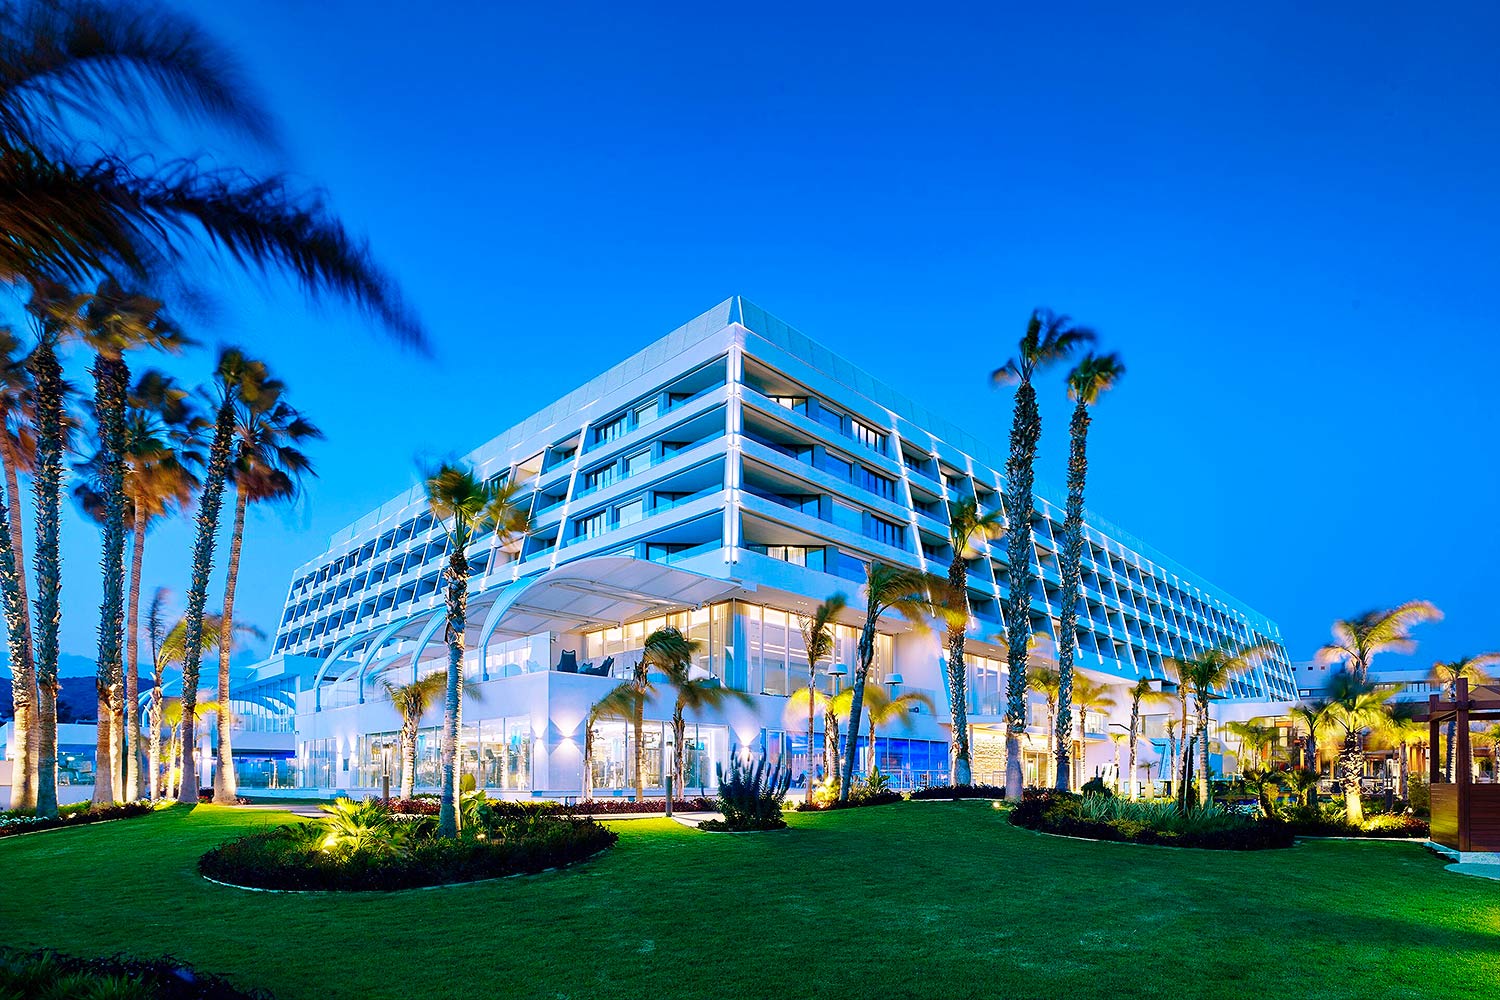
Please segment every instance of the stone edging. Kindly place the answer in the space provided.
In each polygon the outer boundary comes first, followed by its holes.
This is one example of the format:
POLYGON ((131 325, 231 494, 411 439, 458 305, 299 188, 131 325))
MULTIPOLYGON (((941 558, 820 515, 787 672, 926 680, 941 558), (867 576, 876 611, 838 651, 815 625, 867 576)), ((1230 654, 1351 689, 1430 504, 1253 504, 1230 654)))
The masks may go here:
POLYGON ((212 884, 242 891, 276 894, 303 895, 364 895, 378 893, 394 893, 432 890, 494 883, 510 879, 544 874, 565 870, 595 859, 613 847, 611 845, 561 867, 550 867, 534 872, 524 872, 476 880, 392 889, 335 889, 313 890, 279 889, 246 886, 215 879, 199 872, 199 877, 212 884))

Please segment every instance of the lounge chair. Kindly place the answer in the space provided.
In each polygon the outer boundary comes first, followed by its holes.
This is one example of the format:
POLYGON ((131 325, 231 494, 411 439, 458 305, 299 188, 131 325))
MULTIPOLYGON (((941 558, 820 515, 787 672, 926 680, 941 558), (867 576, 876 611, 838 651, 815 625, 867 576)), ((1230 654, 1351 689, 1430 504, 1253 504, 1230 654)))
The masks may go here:
POLYGON ((576 651, 571 651, 565 650, 560 653, 560 658, 555 670, 559 672, 572 673, 578 673, 578 663, 576 657, 576 651))

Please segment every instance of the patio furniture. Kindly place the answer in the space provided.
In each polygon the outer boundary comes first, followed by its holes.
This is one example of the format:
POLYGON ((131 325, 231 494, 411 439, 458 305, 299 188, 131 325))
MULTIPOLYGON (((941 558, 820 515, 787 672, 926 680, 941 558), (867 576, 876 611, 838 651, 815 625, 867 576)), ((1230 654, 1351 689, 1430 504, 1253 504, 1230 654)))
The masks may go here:
POLYGON ((560 653, 560 657, 558 663, 554 669, 559 672, 570 673, 578 673, 578 665, 576 657, 576 651, 565 650, 560 653))

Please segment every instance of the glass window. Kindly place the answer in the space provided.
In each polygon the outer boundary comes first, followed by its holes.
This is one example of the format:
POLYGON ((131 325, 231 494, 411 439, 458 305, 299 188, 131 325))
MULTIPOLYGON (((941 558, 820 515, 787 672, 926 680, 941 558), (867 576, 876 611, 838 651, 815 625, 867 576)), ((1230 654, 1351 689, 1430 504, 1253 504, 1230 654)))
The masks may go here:
POLYGON ((637 498, 616 508, 618 525, 625 526, 640 521, 644 515, 644 502, 642 498, 637 498))
POLYGON ((636 425, 643 426, 657 419, 660 414, 660 404, 659 399, 654 399, 649 402, 636 408, 634 412, 636 425))
POLYGON ((878 452, 885 453, 886 435, 856 419, 851 421, 852 433, 853 438, 878 452))
POLYGON ((628 430, 628 416, 622 413, 607 423, 595 428, 595 440, 598 444, 614 440, 624 435, 628 430))
POLYGON ((576 535, 585 538, 593 538, 601 535, 608 531, 608 511, 602 511, 578 521, 576 535))
POLYGON ((649 449, 628 456, 625 461, 626 475, 632 476, 651 468, 651 454, 649 449))

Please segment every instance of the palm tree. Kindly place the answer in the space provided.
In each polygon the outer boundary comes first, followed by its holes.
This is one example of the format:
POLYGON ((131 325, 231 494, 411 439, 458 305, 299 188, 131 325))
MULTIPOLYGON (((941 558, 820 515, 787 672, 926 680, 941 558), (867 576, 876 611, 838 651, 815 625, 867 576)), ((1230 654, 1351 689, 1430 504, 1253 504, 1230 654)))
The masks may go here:
POLYGON ((3 600, 9 661, 11 668, 15 742, 11 807, 30 810, 36 806, 38 730, 38 695, 24 557, 24 535, 18 472, 33 470, 34 452, 32 382, 19 337, 8 327, 0 326, 0 464, 4 477, 4 498, 0 505, 0 596, 3 600))
POLYGON ((1209 800, 1209 707, 1215 691, 1223 688, 1236 676, 1251 669, 1255 658, 1272 653, 1276 646, 1268 641, 1260 641, 1232 647, 1213 647, 1192 658, 1171 661, 1186 688, 1191 691, 1196 705, 1198 749, 1200 755, 1197 788, 1199 805, 1206 805, 1209 800))
POLYGON ((111 279, 105 279, 88 299, 79 323, 73 325, 79 338, 94 354, 93 374, 95 381, 93 413, 97 429, 97 482, 103 542, 101 564, 102 591, 97 656, 98 715, 94 803, 109 804, 123 791, 123 780, 116 781, 124 741, 124 674, 122 652, 125 613, 126 459, 125 454, 130 378, 125 352, 141 347, 178 351, 186 342, 175 325, 166 316, 161 302, 123 289, 111 279))
POLYGON ((856 756, 856 746, 867 679, 874 662, 877 624, 883 615, 894 610, 918 629, 925 627, 925 616, 931 612, 932 604, 929 594, 932 583, 925 574, 873 561, 867 567, 865 589, 865 620, 857 645, 857 665, 851 693, 852 704, 849 725, 849 748, 843 762, 839 793, 840 801, 847 801, 851 790, 856 756))
POLYGON ((393 706, 401 717, 402 723, 398 738, 402 767, 399 796, 404 799, 410 799, 414 795, 417 749, 420 721, 436 702, 439 695, 445 690, 447 680, 445 672, 435 671, 404 685, 396 685, 387 680, 382 680, 382 685, 393 706))
MULTIPOLYGON (((631 725, 642 716, 648 683, 645 670, 638 662, 632 679, 621 682, 590 708, 585 720, 585 736, 583 758, 584 786, 583 797, 588 800, 593 798, 592 761, 596 722, 603 718, 618 718, 631 725)), ((640 774, 644 753, 637 743, 634 767, 636 774, 640 774)), ((641 782, 637 781, 636 802, 644 796, 641 782)))
POLYGON ((420 343, 422 331, 391 282, 372 261, 365 243, 352 237, 317 199, 296 196, 282 177, 258 179, 236 170, 207 168, 197 160, 174 160, 138 138, 161 136, 152 112, 160 106, 188 119, 198 119, 272 147, 272 131, 265 113, 250 99, 231 58, 190 19, 157 6, 108 5, 88 0, 34 0, 11 6, 0 17, 0 188, 0 229, 8 235, 0 249, 0 277, 29 282, 40 276, 75 281, 100 273, 153 277, 184 259, 189 248, 207 243, 242 265, 288 271, 312 294, 332 293, 358 305, 403 339, 420 343))
POLYGON ((1089 711, 1099 711, 1114 707, 1115 702, 1111 694, 1112 686, 1096 682, 1084 675, 1080 674, 1075 676, 1073 698, 1078 708, 1077 734, 1079 750, 1079 769, 1083 768, 1086 758, 1086 716, 1089 711))
POLYGON ((1000 507, 981 513, 976 496, 968 495, 951 504, 949 510, 949 540, 952 551, 946 587, 937 603, 946 628, 947 667, 952 733, 952 782, 958 785, 972 784, 972 766, 967 719, 965 645, 969 621, 968 588, 968 560, 975 557, 976 543, 996 538, 1004 529, 1004 512, 1000 507))
POLYGON ((1130 702, 1130 720, 1128 726, 1128 773, 1130 785, 1128 794, 1131 801, 1138 798, 1137 783, 1134 778, 1137 768, 1137 748, 1140 729, 1141 707, 1153 705, 1165 705, 1171 701, 1170 696, 1153 685, 1159 683, 1158 679, 1146 677, 1138 679, 1127 691, 1130 702))
POLYGON ((1411 748, 1425 746, 1429 738, 1429 725, 1414 720, 1418 706, 1416 702, 1390 702, 1388 714, 1373 734, 1378 743, 1390 748, 1397 757, 1398 770, 1396 794, 1398 798, 1406 799, 1409 779, 1411 748))
MULTIPOLYGON (((817 665, 832 655, 835 643, 835 627, 839 616, 847 606, 847 597, 842 593, 835 593, 816 607, 811 615, 798 614, 799 627, 808 663, 807 706, 807 740, 809 768, 805 801, 811 804, 813 790, 812 769, 812 751, 817 703, 819 696, 816 684, 817 665)), ((827 758, 827 744, 830 739, 836 744, 838 734, 836 729, 830 734, 825 724, 825 762, 827 758)), ((837 769, 836 762, 834 767, 825 771, 830 781, 837 769)))
POLYGON ((1333 641, 1316 651, 1315 660, 1321 664, 1344 664, 1357 681, 1365 682, 1372 658, 1381 652, 1410 653, 1416 649, 1416 641, 1410 638, 1410 630, 1417 625, 1441 620, 1443 616, 1437 607, 1428 601, 1412 600, 1389 609, 1367 611, 1355 618, 1336 621, 1332 628, 1333 641))
POLYGON ((995 383, 1016 385, 1009 458, 1007 462, 1005 503, 1008 514, 1007 550, 1009 578, 1007 609, 1008 682, 1007 687, 1006 784, 1008 798, 1019 801, 1023 780, 1019 743, 1026 730, 1027 672, 1031 633, 1030 605, 1035 576, 1031 565, 1035 558, 1032 530, 1034 465, 1041 428, 1041 419, 1032 378, 1038 370, 1064 360, 1095 337, 1093 331, 1072 326, 1069 318, 1044 309, 1034 310, 1018 346, 1018 354, 991 375, 995 383))
MULTIPOLYGON (((682 635, 679 630, 669 627, 677 636, 656 644, 659 648, 668 645, 674 647, 657 664, 667 676, 667 680, 676 692, 671 723, 674 742, 673 770, 675 794, 684 795, 685 786, 686 712, 722 707, 730 699, 746 705, 754 703, 747 693, 725 687, 718 678, 707 676, 693 677, 692 655, 702 646, 698 642, 682 638, 683 645, 675 640, 682 635)), ((648 638, 648 648, 652 645, 648 638)))
POLYGON ((824 722, 824 789, 836 791, 841 773, 841 758, 839 745, 840 721, 847 719, 852 705, 853 687, 845 688, 834 694, 825 694, 816 685, 796 689, 789 695, 785 713, 788 724, 800 719, 804 712, 822 711, 824 722))
POLYGON ((1363 769, 1363 753, 1360 736, 1366 731, 1382 727, 1390 717, 1389 699, 1400 687, 1378 686, 1365 682, 1350 672, 1336 674, 1331 678, 1326 697, 1326 708, 1321 714, 1319 736, 1337 740, 1341 746, 1338 755, 1338 775, 1343 788, 1347 821, 1357 826, 1363 823, 1361 784, 1363 769))
POLYGON ((1060 569, 1061 585, 1058 645, 1058 669, 1060 678, 1055 736, 1056 788, 1064 791, 1071 787, 1069 756, 1073 666, 1076 647, 1077 611, 1081 588, 1081 567, 1084 539, 1084 495, 1088 469, 1087 436, 1091 421, 1090 408, 1124 376, 1125 368, 1117 354, 1096 355, 1091 352, 1080 359, 1067 378, 1068 395, 1076 403, 1070 424, 1070 448, 1067 476, 1067 495, 1060 569))
MULTIPOLYGON (((1239 756, 1248 762, 1249 767, 1261 767, 1269 762, 1270 753, 1277 737, 1277 729, 1262 718, 1253 718, 1245 721, 1231 721, 1223 724, 1223 728, 1225 732, 1237 738, 1240 742, 1241 752, 1239 756)), ((1245 765, 1242 761, 1241 770, 1245 769, 1245 765)))
POLYGON ((1301 731, 1304 742, 1302 766, 1319 773, 1319 753, 1317 745, 1317 733, 1320 727, 1320 716, 1326 706, 1322 700, 1301 701, 1292 707, 1287 712, 1295 730, 1301 731))
MULTIPOLYGON (((1060 684, 1060 675, 1056 668, 1048 666, 1033 666, 1028 669, 1027 681, 1029 689, 1043 694, 1047 708, 1047 725, 1044 732, 1049 734, 1045 739, 1050 742, 1050 734, 1054 731, 1060 684)), ((1050 786, 1054 783, 1051 769, 1056 763, 1056 758, 1047 753, 1048 772, 1040 777, 1039 783, 1044 786, 1050 786)))
MULTIPOLYGON (((186 626, 183 667, 183 739, 191 745, 198 714, 194 711, 203 653, 205 649, 204 633, 207 590, 212 570, 222 503, 231 461, 239 406, 243 403, 256 405, 272 382, 264 363, 250 358, 237 348, 225 348, 220 352, 210 397, 215 415, 196 519, 196 529, 185 618, 186 626)), ((196 804, 198 794, 196 767, 190 754, 185 757, 181 801, 196 804)))
POLYGON ((908 728, 911 723, 911 716, 920 707, 925 707, 930 713, 936 710, 931 698, 923 692, 909 692, 898 695, 889 694, 880 684, 867 686, 864 693, 871 753, 869 770, 872 774, 878 770, 878 760, 875 750, 878 727, 898 720, 908 728))
MULTIPOLYGON (((1462 658, 1455 661, 1434 663, 1430 676, 1431 683, 1440 685, 1444 694, 1451 700, 1457 698, 1457 682, 1461 679, 1467 680, 1471 688, 1477 684, 1487 683, 1491 678, 1487 668, 1500 663, 1500 652, 1490 652, 1462 658)), ((1445 777, 1451 783, 1454 779, 1454 759, 1456 739, 1456 722, 1450 719, 1446 726, 1445 777)))
MULTIPOLYGON (((322 437, 322 433, 284 399, 285 386, 278 379, 268 379, 253 400, 241 400, 236 417, 236 454, 229 473, 235 488, 235 506, 225 586, 222 619, 226 633, 219 644, 218 700, 227 705, 230 694, 230 653, 227 632, 234 620, 234 604, 247 507, 252 503, 285 503, 294 501, 300 493, 302 476, 313 474, 310 462, 299 446, 306 441, 322 437)), ((213 801, 233 805, 237 794, 232 758, 231 729, 226 712, 218 716, 218 767, 213 801)))
POLYGON ((468 547, 481 533, 493 528, 498 544, 529 531, 529 521, 525 505, 516 502, 517 483, 509 478, 480 480, 470 468, 444 463, 426 479, 425 490, 429 506, 448 543, 447 633, 448 661, 444 719, 441 747, 442 781, 438 836, 457 837, 461 823, 457 808, 457 763, 462 691, 462 662, 467 622, 468 547))

